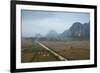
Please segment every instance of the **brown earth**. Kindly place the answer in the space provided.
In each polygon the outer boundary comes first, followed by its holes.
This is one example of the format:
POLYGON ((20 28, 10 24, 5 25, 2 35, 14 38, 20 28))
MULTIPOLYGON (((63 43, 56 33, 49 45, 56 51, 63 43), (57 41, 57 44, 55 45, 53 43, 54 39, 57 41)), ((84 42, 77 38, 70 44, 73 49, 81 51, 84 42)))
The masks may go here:
POLYGON ((69 60, 83 60, 90 59, 90 42, 88 41, 77 41, 63 42, 56 42, 52 41, 54 42, 47 41, 49 42, 43 41, 41 42, 48 47, 49 48, 50 48, 56 52, 69 60))

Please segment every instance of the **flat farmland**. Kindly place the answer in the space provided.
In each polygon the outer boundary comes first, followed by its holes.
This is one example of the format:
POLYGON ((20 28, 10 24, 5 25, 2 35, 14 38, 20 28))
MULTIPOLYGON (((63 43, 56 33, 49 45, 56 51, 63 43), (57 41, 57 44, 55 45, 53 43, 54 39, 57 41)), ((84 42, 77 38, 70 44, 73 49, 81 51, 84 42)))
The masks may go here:
POLYGON ((41 46, 37 43, 36 42, 28 41, 26 40, 27 41, 23 40, 25 41, 22 41, 21 48, 21 61, 22 63, 33 62, 41 62, 54 61, 58 61, 60 60, 56 58, 53 54, 46 50, 41 46))
POLYGON ((37 41, 27 40, 22 40, 21 45, 21 61, 22 63, 37 62, 41 62, 56 61, 61 61, 59 58, 49 51, 45 49, 46 48, 38 44, 40 43, 56 53, 61 56, 70 61, 71 60, 86 60, 90 59, 90 42, 88 41, 39 41, 35 42, 37 41))
POLYGON ((90 42, 88 41, 68 41, 64 42, 56 41, 41 41, 42 45, 43 44, 57 53, 62 56, 69 60, 85 60, 90 59, 90 42))

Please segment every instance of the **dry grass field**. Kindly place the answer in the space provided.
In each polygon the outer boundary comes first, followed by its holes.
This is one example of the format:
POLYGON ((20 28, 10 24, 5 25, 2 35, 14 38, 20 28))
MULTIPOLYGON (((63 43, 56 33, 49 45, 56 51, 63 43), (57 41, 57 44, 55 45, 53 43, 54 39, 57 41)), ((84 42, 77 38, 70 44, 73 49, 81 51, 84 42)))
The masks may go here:
MULTIPOLYGON (((58 41, 40 41, 40 42, 50 49, 62 56, 68 60, 85 60, 90 59, 90 42, 88 41, 68 41, 64 42, 60 41, 62 42, 58 41)), ((58 58, 48 51, 43 47, 37 43, 35 42, 30 41, 32 40, 22 40, 21 45, 21 61, 22 63, 33 62, 40 62, 55 61, 60 61, 58 58)))
POLYGON ((32 45, 32 41, 31 40, 27 40, 23 39, 22 41, 21 39, 21 47, 22 49, 26 48, 30 48, 32 45))
POLYGON ((21 49, 22 47, 21 52, 21 61, 22 63, 33 62, 41 62, 54 61, 59 61, 59 59, 58 59, 48 51, 46 50, 41 46, 35 42, 27 41, 22 41, 22 44, 21 49))
POLYGON ((49 48, 56 52, 64 57, 69 60, 85 60, 90 59, 90 42, 88 41, 74 41, 60 42, 56 42, 52 41, 54 42, 47 41, 49 42, 43 41, 41 42, 49 48))

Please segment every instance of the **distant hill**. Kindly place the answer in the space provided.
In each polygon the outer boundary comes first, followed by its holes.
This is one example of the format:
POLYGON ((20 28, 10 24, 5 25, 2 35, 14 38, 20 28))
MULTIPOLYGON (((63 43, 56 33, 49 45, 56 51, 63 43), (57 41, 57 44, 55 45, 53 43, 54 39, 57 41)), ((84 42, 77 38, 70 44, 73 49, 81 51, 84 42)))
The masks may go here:
POLYGON ((83 25, 84 29, 84 37, 88 39, 90 38, 90 22, 88 23, 83 24, 84 26, 83 25))
POLYGON ((71 37, 81 37, 84 29, 82 24, 78 22, 75 23, 71 26, 69 30, 71 31, 71 37))
POLYGON ((57 40, 58 38, 58 33, 54 30, 52 30, 48 32, 46 36, 46 39, 51 40, 57 40))
POLYGON ((54 30, 49 31, 46 36, 47 37, 52 38, 56 38, 58 35, 58 33, 54 30))
POLYGON ((76 23, 73 23, 71 27, 68 29, 67 29, 60 34, 58 34, 55 30, 51 30, 45 35, 47 36, 43 36, 40 34, 36 34, 35 37, 31 38, 34 40, 43 40, 56 41, 60 41, 73 40, 89 40, 90 38, 90 21, 89 23, 85 23, 83 24, 79 22, 74 22, 76 23))
POLYGON ((90 23, 85 23, 83 24, 79 22, 75 22, 70 28, 66 30, 61 34, 60 35, 60 39, 61 37, 64 38, 76 38, 85 39, 89 39, 90 35, 90 23))
POLYGON ((38 34, 35 35, 36 38, 41 38, 42 36, 42 35, 38 33, 38 34))

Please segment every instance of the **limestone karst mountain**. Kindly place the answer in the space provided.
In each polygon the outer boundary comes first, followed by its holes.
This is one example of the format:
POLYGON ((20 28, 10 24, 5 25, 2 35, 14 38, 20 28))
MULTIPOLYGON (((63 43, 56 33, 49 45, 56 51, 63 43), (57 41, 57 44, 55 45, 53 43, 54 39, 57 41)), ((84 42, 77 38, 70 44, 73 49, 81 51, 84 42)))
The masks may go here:
POLYGON ((75 38, 88 39, 90 38, 90 23, 85 23, 83 24, 79 22, 75 22, 70 28, 66 30, 61 34, 60 33, 60 37, 67 38, 75 38))

